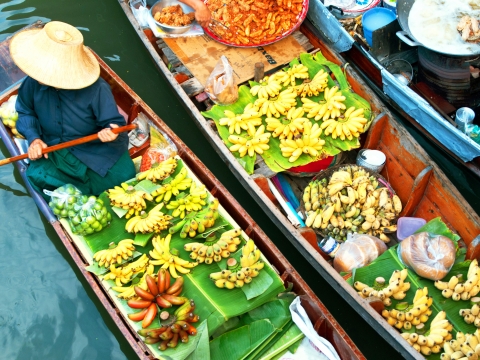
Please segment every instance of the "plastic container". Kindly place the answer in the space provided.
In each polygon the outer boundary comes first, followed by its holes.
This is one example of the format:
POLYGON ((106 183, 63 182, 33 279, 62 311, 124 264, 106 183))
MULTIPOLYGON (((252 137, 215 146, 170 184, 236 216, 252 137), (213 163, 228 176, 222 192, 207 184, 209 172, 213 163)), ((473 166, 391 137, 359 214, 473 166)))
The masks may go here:
POLYGON ((365 12, 362 17, 362 22, 363 26, 364 36, 369 46, 372 46, 372 35, 373 31, 383 27, 396 19, 396 14, 391 10, 385 8, 377 7, 365 12))
POLYGON ((383 0, 383 7, 392 11, 396 13, 397 12, 396 8, 396 4, 397 4, 396 0, 390 1, 392 0, 383 0))
POLYGON ((457 110, 456 113, 455 121, 458 125, 459 130, 463 132, 464 133, 466 133, 466 126, 472 123, 475 117, 475 112, 470 108, 466 107, 462 107, 457 110))
POLYGON ((401 83, 407 85, 412 81, 413 77, 413 68, 409 62, 401 59, 397 59, 390 62, 385 66, 386 70, 392 74, 401 83))
POLYGON ((359 151, 356 160, 356 164, 364 167, 375 173, 380 173, 384 166, 386 161, 386 157, 384 153, 378 150, 363 149, 359 151))
POLYGON ((426 224, 426 220, 421 218, 413 217, 400 217, 397 222, 397 237, 399 241, 403 240, 409 236, 413 234, 424 225, 426 224))

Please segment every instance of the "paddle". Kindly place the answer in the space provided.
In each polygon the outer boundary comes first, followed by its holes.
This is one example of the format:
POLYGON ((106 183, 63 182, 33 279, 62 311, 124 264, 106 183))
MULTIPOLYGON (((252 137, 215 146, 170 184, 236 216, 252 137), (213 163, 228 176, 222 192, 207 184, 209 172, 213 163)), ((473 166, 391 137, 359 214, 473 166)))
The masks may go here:
MULTIPOLYGON (((82 138, 75 139, 70 141, 52 146, 45 148, 42 152, 43 154, 53 152, 62 149, 93 141, 98 139, 98 134, 91 134, 93 135, 86 136, 82 138)), ((6 159, 0 160, 0 166, 28 158, 28 154, 27 153, 6 159)), ((137 128, 137 124, 133 123, 128 125, 116 128, 112 128, 111 131, 116 134, 132 130, 137 128)))

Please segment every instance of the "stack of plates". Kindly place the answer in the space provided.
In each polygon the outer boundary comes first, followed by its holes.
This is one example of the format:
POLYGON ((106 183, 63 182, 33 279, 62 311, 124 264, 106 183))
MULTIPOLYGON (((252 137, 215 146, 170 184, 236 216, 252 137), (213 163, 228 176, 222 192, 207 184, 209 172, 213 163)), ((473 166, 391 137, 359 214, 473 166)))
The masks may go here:
POLYGON ((351 18, 363 15, 364 12, 381 4, 381 0, 358 0, 354 1, 348 0, 325 0, 325 6, 339 19, 351 18))

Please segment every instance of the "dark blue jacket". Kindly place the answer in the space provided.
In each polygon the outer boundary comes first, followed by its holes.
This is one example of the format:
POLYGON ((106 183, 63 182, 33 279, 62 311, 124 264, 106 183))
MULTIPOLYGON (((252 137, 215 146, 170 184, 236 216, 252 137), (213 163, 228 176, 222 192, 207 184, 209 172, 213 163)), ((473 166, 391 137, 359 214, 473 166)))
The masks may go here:
MULTIPOLYGON (((96 133, 113 123, 122 126, 126 124, 125 119, 119 112, 109 85, 101 77, 89 87, 77 90, 68 90, 58 89, 41 84, 32 78, 27 77, 20 87, 16 104, 16 109, 19 115, 17 123, 17 129, 30 143, 38 137, 49 146, 79 138, 96 133)), ((103 143, 99 140, 69 148, 70 152, 91 169, 103 177, 128 148, 128 137, 126 133, 121 133, 115 141, 103 143)))

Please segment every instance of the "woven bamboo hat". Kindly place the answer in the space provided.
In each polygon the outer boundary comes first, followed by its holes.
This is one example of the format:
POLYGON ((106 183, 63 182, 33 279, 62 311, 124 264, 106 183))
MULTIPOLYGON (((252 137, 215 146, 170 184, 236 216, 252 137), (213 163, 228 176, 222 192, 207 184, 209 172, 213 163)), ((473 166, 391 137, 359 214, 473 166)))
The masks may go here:
POLYGON ((19 68, 28 75, 41 83, 54 87, 64 89, 82 89, 92 84, 99 78, 100 70, 99 63, 91 51, 83 45, 83 36, 79 30, 67 23, 53 21, 46 24, 43 29, 26 30, 19 33, 11 39, 10 48, 11 57, 19 68))

